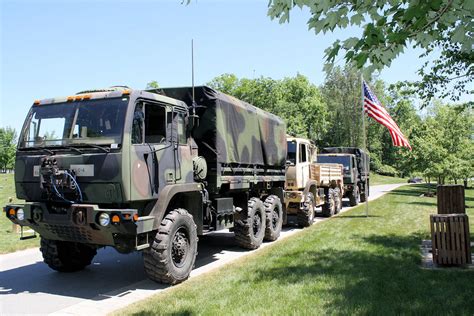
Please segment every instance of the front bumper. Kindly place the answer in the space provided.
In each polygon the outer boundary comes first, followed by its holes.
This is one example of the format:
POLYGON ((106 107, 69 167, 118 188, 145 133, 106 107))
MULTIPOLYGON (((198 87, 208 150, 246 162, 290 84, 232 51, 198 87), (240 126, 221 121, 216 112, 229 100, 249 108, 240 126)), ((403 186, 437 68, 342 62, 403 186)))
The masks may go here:
POLYGON ((154 218, 150 216, 137 217, 138 212, 134 209, 100 209, 98 205, 78 204, 51 209, 44 203, 29 202, 24 204, 19 204, 7 205, 4 209, 6 215, 12 222, 21 226, 28 226, 43 237, 49 239, 84 243, 105 246, 116 246, 123 242, 124 239, 132 239, 140 234, 152 231, 154 218), (108 213, 111 219, 116 214, 119 220, 117 223, 110 222, 107 226, 101 226, 98 220, 100 213, 108 213), (16 214, 20 208, 23 209, 24 217, 21 221, 16 214))
POLYGON ((287 214, 297 214, 299 210, 303 208, 304 207, 304 203, 303 192, 301 191, 286 191, 284 197, 285 195, 285 203, 287 214))

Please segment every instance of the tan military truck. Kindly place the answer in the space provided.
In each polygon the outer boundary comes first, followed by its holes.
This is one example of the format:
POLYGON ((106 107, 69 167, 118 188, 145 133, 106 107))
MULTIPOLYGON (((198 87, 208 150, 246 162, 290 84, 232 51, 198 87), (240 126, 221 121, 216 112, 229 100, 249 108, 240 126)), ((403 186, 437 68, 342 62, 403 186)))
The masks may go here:
POLYGON ((285 202, 286 210, 288 215, 296 215, 298 225, 302 227, 307 227, 313 222, 315 213, 317 207, 321 206, 322 215, 329 217, 339 212, 342 206, 343 186, 343 165, 332 163, 323 164, 317 163, 317 150, 316 146, 306 139, 287 136, 287 165, 285 191, 285 202))

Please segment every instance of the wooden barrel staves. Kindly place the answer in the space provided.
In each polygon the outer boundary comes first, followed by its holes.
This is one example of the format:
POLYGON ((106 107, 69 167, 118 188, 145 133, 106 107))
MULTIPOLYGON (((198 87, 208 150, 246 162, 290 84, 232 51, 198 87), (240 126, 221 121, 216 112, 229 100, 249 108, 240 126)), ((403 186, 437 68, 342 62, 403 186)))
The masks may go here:
POLYGON ((437 204, 438 214, 465 214, 465 193, 463 185, 438 185, 437 190, 437 204))
POLYGON ((472 264, 472 260, 470 246, 470 237, 468 216, 464 214, 446 214, 438 215, 432 214, 430 217, 432 244, 433 263, 440 265, 463 265, 472 264))

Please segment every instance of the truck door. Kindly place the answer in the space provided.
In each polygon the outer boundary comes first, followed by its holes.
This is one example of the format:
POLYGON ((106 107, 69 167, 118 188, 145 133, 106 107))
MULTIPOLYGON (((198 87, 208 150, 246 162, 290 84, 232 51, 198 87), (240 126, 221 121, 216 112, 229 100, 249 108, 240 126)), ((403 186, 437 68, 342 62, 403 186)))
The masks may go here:
POLYGON ((309 178, 310 172, 309 149, 307 144, 301 143, 300 143, 298 147, 298 164, 297 173, 298 171, 297 178, 297 185, 300 189, 301 188, 305 187, 306 183, 306 182, 309 178))
POLYGON ((130 163, 131 173, 130 185, 131 189, 131 200, 141 200, 156 197, 160 189, 168 182, 174 182, 175 180, 173 147, 168 135, 167 126, 167 105, 151 101, 138 100, 135 106, 131 135, 130 163))

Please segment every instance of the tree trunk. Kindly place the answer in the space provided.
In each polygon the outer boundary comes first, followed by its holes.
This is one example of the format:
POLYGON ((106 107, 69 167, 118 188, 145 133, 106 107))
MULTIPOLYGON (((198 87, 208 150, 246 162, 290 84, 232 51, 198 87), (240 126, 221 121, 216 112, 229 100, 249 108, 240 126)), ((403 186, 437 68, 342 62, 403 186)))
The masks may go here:
POLYGON ((468 182, 467 178, 463 180, 464 184, 464 188, 466 188, 467 190, 468 186, 468 182))

